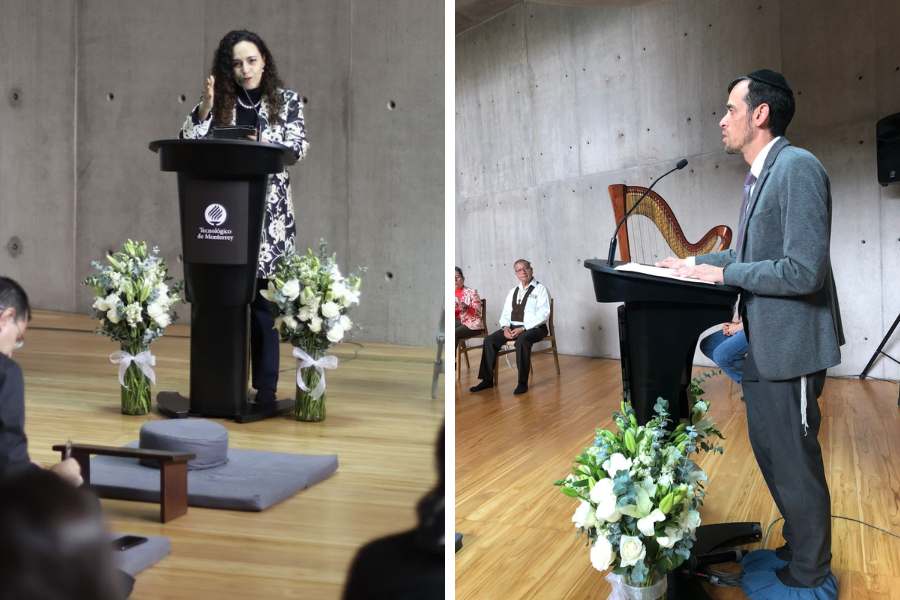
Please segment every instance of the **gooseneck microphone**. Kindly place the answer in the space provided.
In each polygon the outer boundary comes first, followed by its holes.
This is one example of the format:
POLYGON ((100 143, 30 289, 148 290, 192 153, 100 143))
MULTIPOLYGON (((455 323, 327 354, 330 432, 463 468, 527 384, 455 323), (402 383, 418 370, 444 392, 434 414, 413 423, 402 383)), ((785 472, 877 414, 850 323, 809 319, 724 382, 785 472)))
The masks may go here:
POLYGON ((612 266, 614 262, 614 256, 617 245, 617 235, 620 229, 627 219, 630 214, 635 210, 640 203, 660 180, 673 172, 684 168, 689 162, 685 159, 681 159, 674 168, 668 171, 656 179, 645 191, 626 213, 617 225, 611 238, 608 257, 608 266, 612 266))
MULTIPOLYGON (((244 94, 247 99, 250 106, 254 111, 256 115, 256 130, 257 142, 261 142, 261 117, 258 105, 253 102, 250 96, 248 91, 242 86, 240 86, 244 94)), ((262 99, 261 97, 260 103, 262 99)))

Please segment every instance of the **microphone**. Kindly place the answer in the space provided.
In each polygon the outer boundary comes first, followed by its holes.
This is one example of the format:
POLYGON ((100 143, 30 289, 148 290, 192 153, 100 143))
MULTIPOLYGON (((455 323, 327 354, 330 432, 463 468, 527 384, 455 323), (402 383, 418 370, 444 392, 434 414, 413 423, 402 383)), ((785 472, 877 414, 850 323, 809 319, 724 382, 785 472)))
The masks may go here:
POLYGON ((611 238, 608 257, 608 266, 612 267, 614 260, 614 256, 617 245, 617 236, 618 232, 629 216, 660 180, 673 172, 684 168, 689 162, 685 159, 681 159, 674 168, 668 171, 656 179, 645 191, 626 213, 617 225, 611 238))
POLYGON ((249 95, 249 92, 242 86, 240 86, 244 94, 247 99, 249 104, 253 109, 256 115, 256 141, 261 141, 261 118, 259 110, 256 104, 254 103, 249 95))

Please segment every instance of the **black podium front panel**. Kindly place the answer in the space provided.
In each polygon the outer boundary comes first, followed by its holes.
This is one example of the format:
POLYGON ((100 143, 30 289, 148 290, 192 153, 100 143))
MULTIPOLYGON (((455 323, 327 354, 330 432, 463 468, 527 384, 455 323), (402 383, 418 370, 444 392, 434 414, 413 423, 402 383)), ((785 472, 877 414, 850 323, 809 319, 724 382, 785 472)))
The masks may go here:
POLYGON ((181 221, 184 261, 193 263, 244 265, 248 260, 248 222, 249 181, 238 181, 204 180, 182 175, 179 182, 179 192, 183 197, 181 205, 182 213, 181 221))

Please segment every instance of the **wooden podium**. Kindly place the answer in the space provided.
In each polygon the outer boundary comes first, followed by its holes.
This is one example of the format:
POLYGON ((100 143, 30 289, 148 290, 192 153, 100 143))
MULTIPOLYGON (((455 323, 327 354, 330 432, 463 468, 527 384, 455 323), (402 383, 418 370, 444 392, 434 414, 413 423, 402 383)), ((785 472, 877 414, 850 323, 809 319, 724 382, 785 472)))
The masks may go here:
POLYGON ((242 140, 207 139, 191 140, 156 140, 148 147, 159 154, 161 171, 177 171, 183 261, 187 300, 191 305, 190 393, 189 399, 175 392, 159 392, 156 405, 162 414, 173 417, 200 416, 229 418, 239 422, 256 421, 290 409, 289 399, 261 406, 248 402, 249 306, 255 294, 258 253, 264 218, 266 189, 269 175, 296 161, 290 149, 280 145, 242 140))

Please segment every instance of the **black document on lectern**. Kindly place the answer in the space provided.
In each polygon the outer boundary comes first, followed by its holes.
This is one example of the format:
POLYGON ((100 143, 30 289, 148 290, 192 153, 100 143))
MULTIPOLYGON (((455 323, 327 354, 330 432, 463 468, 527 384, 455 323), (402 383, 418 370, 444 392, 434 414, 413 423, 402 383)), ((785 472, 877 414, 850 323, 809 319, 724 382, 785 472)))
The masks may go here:
POLYGON ((210 137, 214 139, 222 139, 245 140, 250 139, 249 136, 258 134, 257 130, 253 127, 237 126, 221 126, 212 128, 210 137))
POLYGON ((182 221, 184 248, 184 260, 189 263, 238 265, 247 263, 248 199, 249 181, 225 181, 182 178, 179 184, 183 210, 182 221))

